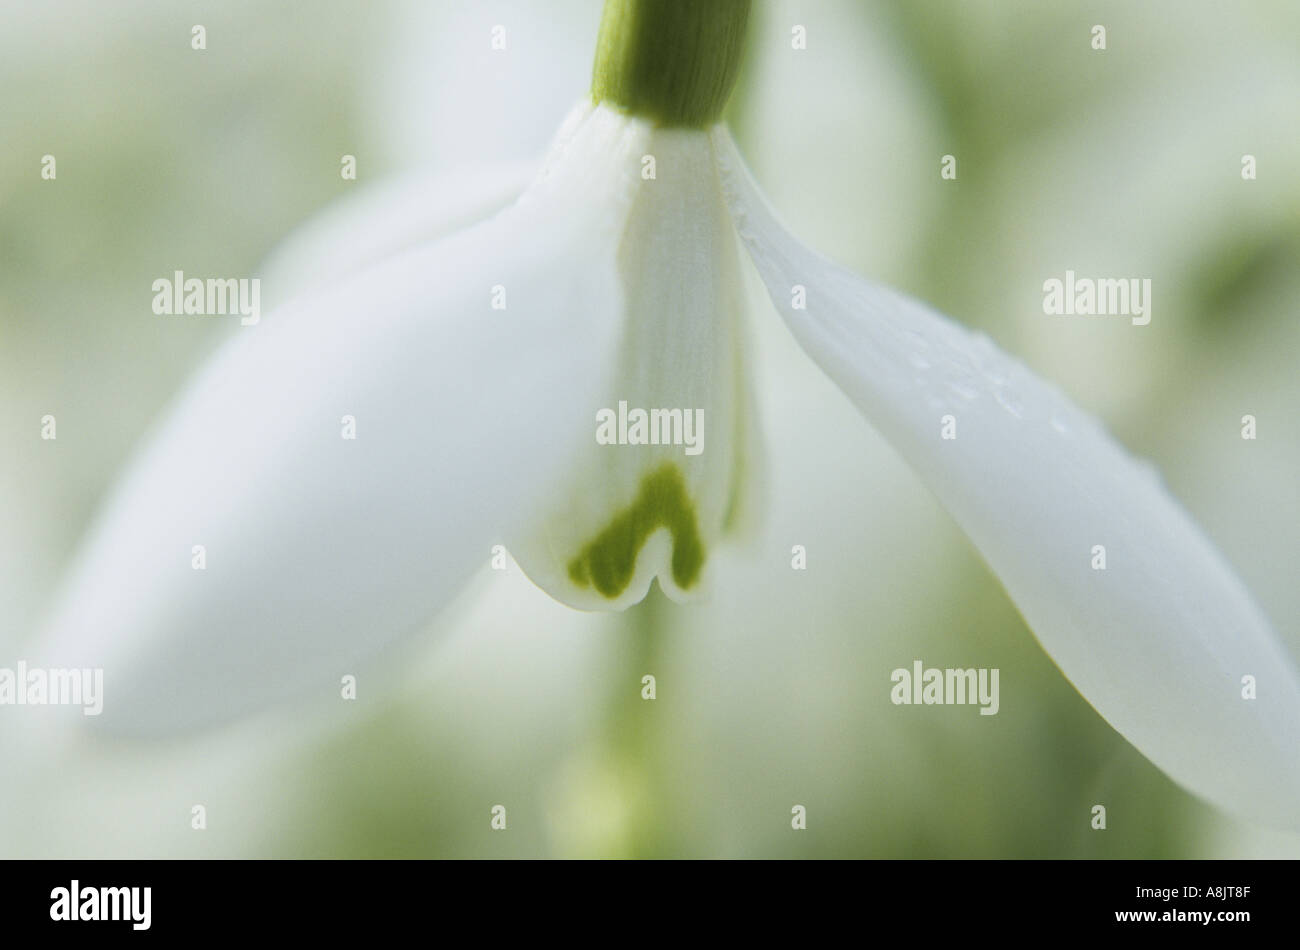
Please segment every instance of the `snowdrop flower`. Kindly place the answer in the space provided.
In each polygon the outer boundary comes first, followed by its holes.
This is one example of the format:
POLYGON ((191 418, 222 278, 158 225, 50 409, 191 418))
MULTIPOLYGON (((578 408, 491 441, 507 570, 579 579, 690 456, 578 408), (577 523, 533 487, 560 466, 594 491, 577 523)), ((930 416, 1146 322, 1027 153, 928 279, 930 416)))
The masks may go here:
MULTIPOLYGON (((385 242, 385 219, 359 225, 360 259, 332 259, 319 285, 243 331, 199 374, 132 464, 79 555, 47 637, 52 664, 105 668, 105 725, 140 734, 205 725, 322 684, 432 618, 499 542, 551 597, 579 609, 628 609, 656 582, 674 600, 691 601, 727 578, 710 576, 710 553, 756 513, 761 467, 750 396, 753 380, 743 326, 754 308, 741 277, 752 261, 778 313, 805 351, 909 462, 972 539, 1064 674, 1111 724, 1176 781, 1222 807, 1266 823, 1300 827, 1300 684, 1293 663, 1241 582, 1155 475, 1056 390, 985 339, 915 301, 854 275, 801 244, 776 221, 719 120, 738 68, 748 1, 608 0, 590 97, 570 114, 540 170, 514 203, 478 224, 408 248, 411 226, 385 242), (1107 550, 1107 570, 1092 568, 1095 544, 1107 550), (1245 676, 1259 683, 1255 699, 1242 694, 1245 676)), ((484 181, 449 197, 460 219, 476 201, 495 207, 506 184, 484 181)))

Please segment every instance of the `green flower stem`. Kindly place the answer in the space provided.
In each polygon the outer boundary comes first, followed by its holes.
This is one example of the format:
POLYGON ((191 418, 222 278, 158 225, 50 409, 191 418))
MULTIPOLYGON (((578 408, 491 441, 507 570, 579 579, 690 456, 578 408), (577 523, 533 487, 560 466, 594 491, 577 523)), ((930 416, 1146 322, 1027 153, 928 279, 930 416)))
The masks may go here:
POLYGON ((593 73, 592 96, 597 103, 608 102, 632 115, 648 118, 663 126, 705 128, 719 121, 738 74, 751 0, 605 0, 593 73))

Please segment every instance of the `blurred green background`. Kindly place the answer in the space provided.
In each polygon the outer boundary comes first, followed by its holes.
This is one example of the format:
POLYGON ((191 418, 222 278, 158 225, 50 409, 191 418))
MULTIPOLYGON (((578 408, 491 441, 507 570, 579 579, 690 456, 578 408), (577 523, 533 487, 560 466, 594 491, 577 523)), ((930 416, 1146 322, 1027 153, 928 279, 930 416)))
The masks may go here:
MULTIPOLYGON (((155 745, 35 732, 0 708, 0 856, 508 856, 1139 857, 1300 856, 1300 837, 1238 823, 1182 792, 1106 725, 1051 664, 968 542, 899 460, 798 351, 766 304, 754 308, 768 472, 764 522, 755 538, 718 554, 708 604, 678 608, 657 595, 623 616, 581 615, 551 602, 514 569, 485 576, 419 640, 363 671, 355 704, 325 694, 217 732, 155 745), (893 707, 888 671, 913 662, 1001 669, 1001 712, 988 718, 967 707, 893 707), (790 570, 791 545, 807 546, 808 571, 790 570), (642 674, 657 676, 658 699, 640 700, 642 674), (792 805, 807 807, 808 830, 790 831, 792 805), (508 831, 489 828, 494 804, 508 807, 508 831), (1107 806, 1108 830, 1090 829, 1090 808, 1107 806), (207 831, 190 829, 191 806, 207 808, 207 831)), ((1037 2, 1033 0, 756 0, 747 61, 728 117, 757 178, 794 232, 830 256, 977 326, 1105 420, 1125 445, 1154 460, 1298 654, 1300 325, 1300 8, 1293 2, 1037 2), (1041 282, 1065 272, 1153 278, 1153 321, 1043 317, 1041 282), (1258 441, 1238 437, 1243 414, 1259 418, 1258 441), (942 155, 957 157, 957 180, 940 180, 942 155), (1256 155, 1258 180, 1242 181, 1242 155, 1256 155), (807 50, 791 50, 792 25, 807 27, 807 50), (1092 25, 1107 27, 1107 50, 1090 48, 1092 25)), ((599 2, 58 2, 0 5, 0 666, 21 657, 98 502, 156 414, 237 321, 172 320, 151 313, 151 280, 169 273, 247 275, 311 213, 396 174, 534 157, 588 84, 599 2), (57 443, 38 438, 43 414, 58 415, 57 443), (357 155, 358 181, 340 179, 341 155, 357 155), (489 31, 506 25, 508 50, 491 52, 489 31), (190 49, 191 25, 207 27, 207 50, 190 49), (40 179, 43 155, 57 157, 57 180, 40 179)))

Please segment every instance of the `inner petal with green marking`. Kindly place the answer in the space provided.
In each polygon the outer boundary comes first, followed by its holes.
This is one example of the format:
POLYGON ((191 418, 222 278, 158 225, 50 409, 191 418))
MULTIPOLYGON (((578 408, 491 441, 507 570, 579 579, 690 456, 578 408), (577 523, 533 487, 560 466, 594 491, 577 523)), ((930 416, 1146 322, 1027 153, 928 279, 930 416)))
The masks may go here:
MULTIPOLYGON (((707 582, 709 554, 726 531, 746 511, 747 459, 753 457, 752 409, 741 320, 744 297, 736 236, 726 210, 708 132, 657 126, 647 119, 631 119, 645 136, 646 148, 631 171, 638 183, 619 249, 623 296, 621 311, 608 316, 620 326, 621 342, 609 374, 605 399, 583 420, 564 420, 581 429, 570 478, 529 531, 507 543, 527 575, 554 598, 580 609, 623 609, 642 599, 655 579, 667 595, 681 601, 699 595, 707 582)), ((583 157, 564 153, 562 161, 580 161, 583 157)))

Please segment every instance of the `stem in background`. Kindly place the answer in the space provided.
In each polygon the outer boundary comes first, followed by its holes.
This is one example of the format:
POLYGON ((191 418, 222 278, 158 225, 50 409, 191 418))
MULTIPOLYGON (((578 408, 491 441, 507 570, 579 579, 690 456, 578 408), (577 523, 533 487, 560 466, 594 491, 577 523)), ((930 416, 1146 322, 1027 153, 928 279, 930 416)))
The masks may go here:
POLYGON ((627 611, 629 622, 620 633, 617 656, 612 664, 615 681, 603 725, 603 742, 623 790, 630 798, 631 821, 623 844, 629 857, 662 857, 672 852, 670 824, 666 819, 674 810, 662 752, 663 722, 669 711, 659 707, 659 700, 642 699, 642 677, 647 674, 662 678, 670 638, 669 617, 674 605, 653 585, 644 601, 627 611))

